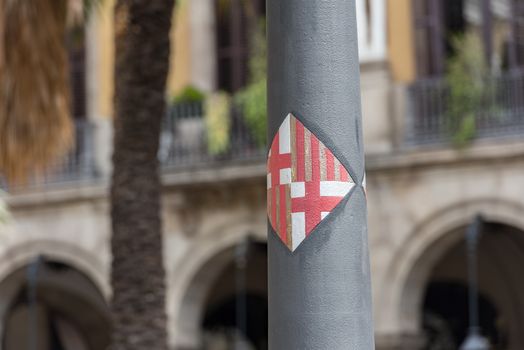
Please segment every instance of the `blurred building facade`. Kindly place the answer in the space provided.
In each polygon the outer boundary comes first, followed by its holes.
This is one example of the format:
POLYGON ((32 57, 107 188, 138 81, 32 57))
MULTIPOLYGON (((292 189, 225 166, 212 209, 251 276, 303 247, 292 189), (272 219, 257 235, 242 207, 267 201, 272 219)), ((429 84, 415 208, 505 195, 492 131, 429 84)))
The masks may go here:
MULTIPOLYGON (((371 257, 375 329, 377 349, 457 349, 467 331, 467 282, 464 231, 478 212, 487 220, 479 248, 481 328, 495 349, 524 349, 524 283, 520 270, 524 263, 524 47, 524 8, 518 0, 357 0, 363 112, 369 208, 369 242, 371 257), (456 52, 451 38, 464 33, 476 33, 482 41, 482 53, 492 69, 488 107, 474 112, 474 132, 466 144, 459 147, 452 141, 458 131, 449 127, 450 93, 445 76, 447 64, 456 52)), ((106 304, 110 297, 110 228, 107 191, 111 149, 113 43, 111 1, 104 1, 81 32, 82 42, 71 51, 77 141, 74 151, 47 176, 36 178, 31 186, 9 189, 6 198, 12 216, 0 231, 0 305, 2 350, 28 348, 31 334, 39 339, 36 349, 102 349, 108 338, 109 318, 106 304)), ((187 102, 172 105, 162 133, 160 157, 164 168, 163 216, 169 338, 172 349, 231 349, 230 343, 241 338, 253 349, 267 349, 266 209, 266 183, 265 150, 257 145, 238 112, 231 113, 228 149, 219 153, 209 151, 203 103, 187 102)), ((207 95, 220 90, 235 93, 249 82, 249 23, 264 16, 264 1, 253 0, 249 11, 242 0, 181 0, 174 15, 172 67, 168 82, 169 100, 189 86, 207 95)))

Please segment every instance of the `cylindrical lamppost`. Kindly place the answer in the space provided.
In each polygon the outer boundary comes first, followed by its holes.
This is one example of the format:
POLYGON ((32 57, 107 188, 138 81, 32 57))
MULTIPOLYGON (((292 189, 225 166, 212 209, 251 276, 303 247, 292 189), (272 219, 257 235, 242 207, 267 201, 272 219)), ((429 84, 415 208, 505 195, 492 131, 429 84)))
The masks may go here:
POLYGON ((371 289, 367 235, 365 183, 361 118, 359 69, 355 0, 267 0, 268 62, 268 137, 269 141, 267 185, 269 229, 268 235, 269 345, 270 350, 374 350, 372 318, 371 289))
POLYGON ((480 331, 478 305, 478 258, 477 260, 478 243, 480 238, 483 222, 481 215, 477 215, 468 228, 466 234, 467 253, 468 275, 468 300, 469 322, 468 334, 460 349, 463 350, 488 350, 490 349, 488 340, 481 335, 480 331))
POLYGON ((235 285, 236 290, 235 307, 235 313, 236 329, 234 350, 242 350, 246 349, 245 338, 246 340, 247 326, 247 315, 246 292, 247 257, 249 244, 249 240, 244 240, 236 246, 235 251, 236 276, 235 285))
POLYGON ((27 268, 26 277, 27 275, 27 295, 29 312, 28 333, 28 350, 35 350, 39 348, 38 319, 38 303, 37 292, 39 275, 43 262, 43 256, 37 256, 30 264, 27 268))

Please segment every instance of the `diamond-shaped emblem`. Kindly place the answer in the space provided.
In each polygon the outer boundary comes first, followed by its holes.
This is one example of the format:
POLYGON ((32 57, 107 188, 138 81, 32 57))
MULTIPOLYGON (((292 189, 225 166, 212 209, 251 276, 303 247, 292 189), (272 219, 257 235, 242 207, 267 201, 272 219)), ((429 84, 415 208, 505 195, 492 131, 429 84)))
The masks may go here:
POLYGON ((283 122, 273 140, 268 154, 267 171, 267 178, 268 214, 270 223, 281 240, 292 252, 312 233, 315 228, 340 202, 350 191, 355 184, 347 170, 326 146, 296 118, 290 112, 283 122))

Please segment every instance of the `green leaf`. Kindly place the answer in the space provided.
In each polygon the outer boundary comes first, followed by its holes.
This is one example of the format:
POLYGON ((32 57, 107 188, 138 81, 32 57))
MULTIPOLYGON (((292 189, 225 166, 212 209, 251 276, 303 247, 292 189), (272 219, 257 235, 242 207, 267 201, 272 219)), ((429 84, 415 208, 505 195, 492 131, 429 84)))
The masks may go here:
POLYGON ((249 85, 235 96, 235 101, 242 109, 242 114, 247 125, 256 143, 260 147, 264 147, 266 143, 267 113, 267 103, 266 80, 265 78, 249 85))
POLYGON ((251 44, 251 56, 249 62, 250 84, 235 94, 235 102, 240 108, 244 119, 258 147, 266 147, 267 109, 267 78, 267 42, 265 36, 265 21, 262 21, 258 27, 253 30, 251 44))

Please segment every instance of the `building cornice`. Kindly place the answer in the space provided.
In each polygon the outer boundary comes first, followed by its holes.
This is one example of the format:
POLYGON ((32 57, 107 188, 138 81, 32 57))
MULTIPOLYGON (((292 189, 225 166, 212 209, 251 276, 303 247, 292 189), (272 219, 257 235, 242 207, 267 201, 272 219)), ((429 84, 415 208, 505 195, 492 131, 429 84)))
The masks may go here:
MULTIPOLYGON (((524 141, 509 143, 494 143, 480 142, 469 148, 460 150, 447 148, 436 149, 422 149, 418 147, 412 150, 408 149, 395 153, 367 155, 366 160, 366 169, 369 175, 382 172, 389 172, 423 170, 429 168, 483 163, 491 165, 494 161, 505 162, 515 159, 524 160, 524 141)), ((259 183, 266 178, 266 165, 262 158, 254 161, 211 165, 165 171, 162 178, 165 191, 223 184, 254 181, 259 183)), ((100 180, 99 182, 49 187, 16 191, 4 197, 5 201, 11 209, 35 207, 46 205, 61 205, 74 202, 80 202, 107 199, 109 186, 107 180, 100 180)))

